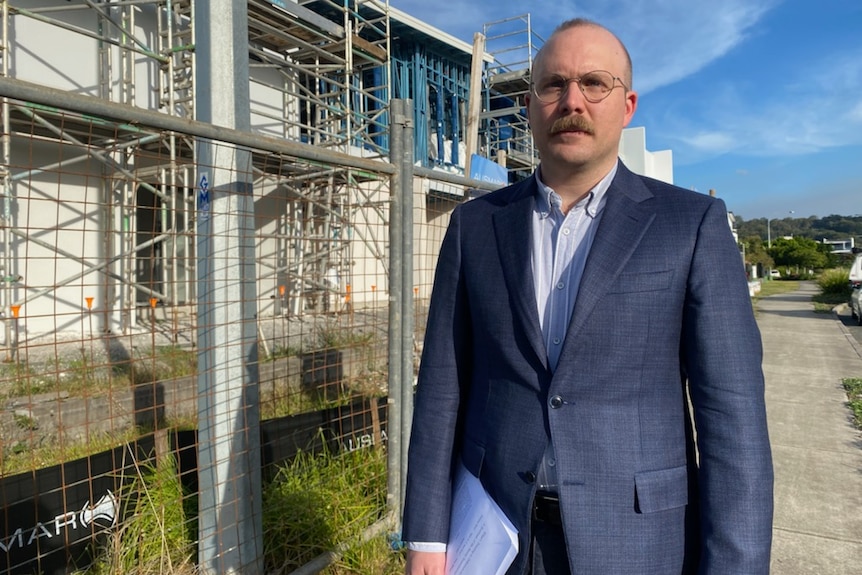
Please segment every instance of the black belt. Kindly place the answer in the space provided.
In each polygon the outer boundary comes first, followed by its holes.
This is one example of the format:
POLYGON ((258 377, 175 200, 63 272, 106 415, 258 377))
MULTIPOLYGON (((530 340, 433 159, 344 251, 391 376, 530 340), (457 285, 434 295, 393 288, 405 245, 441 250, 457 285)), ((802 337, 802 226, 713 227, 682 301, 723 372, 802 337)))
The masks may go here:
POLYGON ((534 499, 532 517, 533 521, 543 522, 551 525, 562 526, 562 518, 561 518, 559 497, 556 493, 541 491, 537 491, 534 499))

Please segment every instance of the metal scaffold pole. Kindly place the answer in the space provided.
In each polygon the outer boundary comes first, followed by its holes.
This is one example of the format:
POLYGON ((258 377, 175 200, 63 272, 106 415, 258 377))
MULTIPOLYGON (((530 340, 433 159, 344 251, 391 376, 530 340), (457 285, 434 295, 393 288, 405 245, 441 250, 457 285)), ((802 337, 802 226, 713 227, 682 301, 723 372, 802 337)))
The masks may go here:
MULTIPOLYGON (((255 321, 254 210, 252 188, 251 151, 224 142, 199 140, 197 145, 198 307, 198 396, 199 564, 204 573, 241 573, 249 575, 263 574, 259 388, 255 321)), ((245 3, 226 0, 195 3, 194 19, 196 40, 196 111, 198 120, 244 131, 250 130, 250 111, 248 65, 248 19, 245 3)))

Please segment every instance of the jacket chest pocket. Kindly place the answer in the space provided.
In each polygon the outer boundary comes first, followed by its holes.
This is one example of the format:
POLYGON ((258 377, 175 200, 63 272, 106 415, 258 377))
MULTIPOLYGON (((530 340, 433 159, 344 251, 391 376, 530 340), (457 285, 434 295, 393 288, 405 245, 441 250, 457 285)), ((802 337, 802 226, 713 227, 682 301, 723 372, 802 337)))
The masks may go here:
POLYGON ((637 273, 621 273, 607 292, 611 294, 659 291, 667 290, 670 287, 673 276, 673 270, 665 270, 663 271, 637 273))

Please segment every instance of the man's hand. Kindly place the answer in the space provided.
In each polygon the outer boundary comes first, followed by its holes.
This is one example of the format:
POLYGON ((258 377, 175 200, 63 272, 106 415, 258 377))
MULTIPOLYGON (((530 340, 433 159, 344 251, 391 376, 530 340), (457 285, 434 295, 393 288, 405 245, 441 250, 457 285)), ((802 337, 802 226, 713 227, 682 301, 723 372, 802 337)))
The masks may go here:
POLYGON ((427 552, 407 550, 406 575, 445 575, 446 559, 446 552, 427 552))

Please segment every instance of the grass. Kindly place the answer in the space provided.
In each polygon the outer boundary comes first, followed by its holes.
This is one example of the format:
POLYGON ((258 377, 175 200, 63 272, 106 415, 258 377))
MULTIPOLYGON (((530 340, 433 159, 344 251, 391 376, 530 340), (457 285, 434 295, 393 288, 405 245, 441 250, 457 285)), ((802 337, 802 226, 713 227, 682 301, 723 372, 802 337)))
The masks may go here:
POLYGON ((133 360, 116 362, 106 359, 101 363, 83 347, 75 355, 33 364, 26 361, 0 365, 0 399, 26 397, 48 393, 65 393, 72 397, 90 396, 113 389, 123 389, 135 384, 177 378, 194 374, 197 370, 197 353, 174 346, 164 346, 152 349, 133 360))
MULTIPOLYGON (((132 442, 140 436, 139 429, 130 428, 121 432, 109 434, 91 434, 89 437, 73 443, 63 444, 48 442, 33 448, 20 442, 0 450, 0 477, 31 471, 78 459, 117 447, 132 442)), ((16 417, 15 422, 20 426, 27 424, 32 425, 30 418, 16 417)))
POLYGON ((799 282, 795 281, 785 280, 781 281, 777 280, 765 280, 761 282, 761 288, 760 292, 751 298, 752 303, 756 313, 758 302, 763 298, 795 291, 799 289, 799 282))
POLYGON ((769 280, 767 281, 762 281, 760 293, 755 298, 766 297, 791 292, 798 290, 800 286, 800 282, 795 280, 769 280))
POLYGON ((196 516, 197 500, 184 492, 180 482, 176 463, 172 456, 164 456, 156 466, 148 465, 138 469, 138 476, 129 484, 121 495, 125 512, 118 528, 110 533, 107 542, 96 550, 96 560, 90 568, 79 573, 89 575, 105 575, 192 574, 198 572, 195 564, 196 516))
MULTIPOLYGON (((385 448, 368 448, 341 454, 302 454, 278 471, 274 480, 263 486, 265 557, 268 573, 287 573, 326 551, 339 550, 334 563, 321 572, 325 575, 391 575, 404 573, 404 553, 392 551, 384 533, 368 537, 368 527, 380 523, 386 512, 387 474, 385 448)), ((137 574, 191 574, 199 572, 194 564, 197 521, 197 498, 183 492, 173 460, 163 458, 157 467, 144 467, 122 494, 126 517, 94 553, 97 561, 81 575, 137 574)), ((49 360, 42 365, 31 363, 0 364, 0 399, 45 394, 76 396, 94 395, 112 388, 192 375, 198 371, 196 354, 177 347, 155 348, 118 364, 93 356, 83 349, 69 357, 49 360)), ((0 476, 26 472, 104 451, 134 441, 143 430, 132 427, 118 433, 93 435, 76 442, 39 441, 0 446, 0 476)), ((314 343, 327 348, 369 346, 374 336, 347 330, 320 330, 314 343)), ((363 373, 362 387, 379 389, 385 381, 385 373, 363 373)), ((310 408, 317 405, 311 398, 303 397, 300 405, 272 405, 272 416, 282 415, 277 408, 310 408)), ((359 390, 350 388, 333 401, 319 402, 321 407, 349 402, 359 390)), ((38 422, 20 414, 12 420, 19 429, 34 430, 38 422)), ((298 351, 284 348, 278 355, 294 355, 298 351)))
POLYGON ((862 429, 862 378, 850 378, 842 380, 842 384, 846 391, 848 399, 848 404, 854 416, 854 421, 857 428, 862 429))
MULTIPOLYGON (((340 453, 325 451, 317 454, 301 453, 292 461, 280 467, 273 479, 263 486, 263 538, 265 573, 289 573, 322 554, 337 550, 332 563, 321 571, 322 575, 394 575, 404 573, 404 555, 402 551, 393 551, 384 532, 369 535, 371 526, 379 523, 385 516, 387 483, 386 450, 381 448, 366 448, 340 453)), ((129 573, 135 575, 191 575, 199 571, 194 563, 197 532, 197 499, 184 490, 178 478, 177 467, 173 457, 162 457, 156 466, 143 466, 122 493, 123 519, 105 542, 94 549, 94 564, 76 575, 117 575, 129 573)))
MULTIPOLYGON (((817 282, 822 291, 812 297, 815 312, 824 313, 831 313, 834 307, 848 301, 849 295, 847 291, 846 270, 841 277, 840 270, 828 270, 821 275, 817 282)), ((800 282, 796 280, 770 280, 762 282, 761 291, 751 301, 756 306, 757 302, 762 298, 795 291, 799 289, 800 282)))
POLYGON ((293 461, 280 469, 273 480, 263 491, 265 564, 267 572, 289 573, 322 553, 335 549, 345 542, 349 542, 340 559, 323 572, 328 575, 366 574, 373 575, 403 572, 402 556, 391 551, 382 536, 363 542, 362 533, 385 515, 386 507, 386 451, 378 448, 367 448, 336 455, 328 451, 318 454, 300 453, 293 461))

